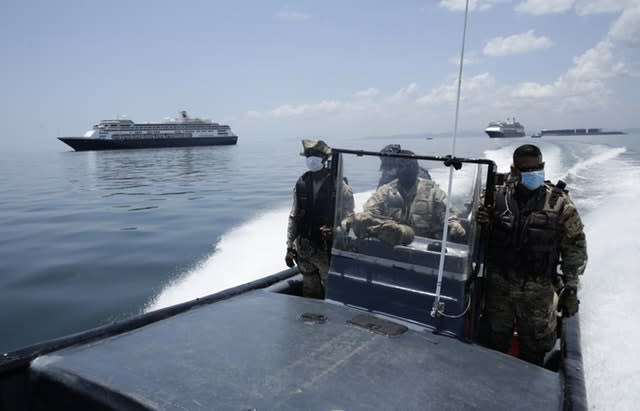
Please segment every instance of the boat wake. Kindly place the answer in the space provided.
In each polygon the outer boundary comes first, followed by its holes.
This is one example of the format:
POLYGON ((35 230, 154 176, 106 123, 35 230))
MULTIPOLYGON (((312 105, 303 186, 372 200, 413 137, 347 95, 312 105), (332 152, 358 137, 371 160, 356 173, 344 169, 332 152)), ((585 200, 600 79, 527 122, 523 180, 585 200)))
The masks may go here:
POLYGON ((151 311, 204 296, 236 286, 286 269, 284 261, 286 238, 287 220, 290 206, 282 206, 257 217, 238 227, 232 229, 223 235, 211 254, 193 268, 168 284, 158 296, 146 305, 145 311, 151 311))

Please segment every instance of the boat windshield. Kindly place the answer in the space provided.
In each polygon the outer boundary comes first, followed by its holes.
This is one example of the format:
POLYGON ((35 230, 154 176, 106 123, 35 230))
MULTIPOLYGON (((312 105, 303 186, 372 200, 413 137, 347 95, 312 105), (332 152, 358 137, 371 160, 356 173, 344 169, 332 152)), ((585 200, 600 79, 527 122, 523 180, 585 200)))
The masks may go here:
POLYGON ((334 238, 327 294, 328 299, 364 308, 370 311, 388 314, 463 337, 464 314, 459 319, 435 318, 429 314, 436 294, 438 274, 442 263, 442 284, 440 301, 444 303, 444 315, 460 315, 469 308, 472 291, 469 286, 478 270, 478 229, 473 221, 473 213, 477 208, 487 181, 494 181, 495 164, 489 160, 456 160, 457 169, 453 172, 447 237, 444 258, 441 258, 450 169, 444 157, 410 156, 335 149, 332 161, 332 168, 338 179, 347 182, 353 191, 355 207, 350 211, 348 190, 337 190, 335 223, 336 233, 334 238))

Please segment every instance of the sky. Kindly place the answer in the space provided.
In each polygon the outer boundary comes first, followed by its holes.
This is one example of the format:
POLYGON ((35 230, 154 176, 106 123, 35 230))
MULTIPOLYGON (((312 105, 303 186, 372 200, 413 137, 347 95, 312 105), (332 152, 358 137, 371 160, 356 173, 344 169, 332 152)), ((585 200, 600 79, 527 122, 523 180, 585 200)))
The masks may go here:
MULTIPOLYGON (((69 150, 56 136, 81 136, 102 119, 127 118, 137 122, 157 122, 186 109, 191 115, 230 125, 242 142, 287 139, 298 142, 301 137, 354 138, 430 133, 453 133, 464 18, 464 0, 309 0, 287 1, 257 0, 185 0, 181 1, 147 0, 0 0, 0 151, 69 150)), ((640 127, 640 0, 471 0, 465 47, 458 131, 482 135, 489 121, 516 117, 529 135, 543 128, 596 127, 615 129, 640 127)))

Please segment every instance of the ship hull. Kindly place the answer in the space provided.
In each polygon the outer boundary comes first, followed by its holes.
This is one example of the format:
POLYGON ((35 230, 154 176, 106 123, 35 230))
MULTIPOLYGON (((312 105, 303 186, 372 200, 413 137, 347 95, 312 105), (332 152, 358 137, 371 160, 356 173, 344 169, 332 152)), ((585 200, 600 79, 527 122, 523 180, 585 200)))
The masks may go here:
POLYGON ((492 138, 507 138, 522 137, 526 136, 524 132, 512 132, 492 131, 485 131, 491 139, 492 138))
POLYGON ((203 137, 181 138, 165 138, 125 139, 118 140, 74 137, 59 137, 58 139, 71 147, 76 151, 113 150, 126 149, 161 148, 178 147, 212 146, 221 145, 233 145, 237 144, 237 136, 230 136, 226 137, 203 137))

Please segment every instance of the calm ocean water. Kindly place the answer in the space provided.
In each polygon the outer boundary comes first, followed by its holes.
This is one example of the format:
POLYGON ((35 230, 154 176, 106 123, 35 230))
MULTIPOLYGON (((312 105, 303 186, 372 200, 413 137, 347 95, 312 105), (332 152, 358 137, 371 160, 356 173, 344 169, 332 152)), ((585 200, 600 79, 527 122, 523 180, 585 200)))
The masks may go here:
MULTIPOLYGON (((305 168, 298 140, 254 144, 241 138, 238 146, 94 152, 71 152, 61 145, 59 153, 0 153, 0 351, 7 351, 125 318, 145 311, 199 297, 285 269, 283 258, 287 215, 293 184, 305 168)), ((459 156, 492 158, 506 172, 515 146, 528 142, 541 145, 547 165, 547 178, 565 180, 586 224, 590 259, 580 292, 585 363, 590 404, 593 409, 611 409, 609 401, 624 399, 629 406, 640 400, 636 389, 640 384, 640 332, 631 314, 640 285, 636 264, 640 250, 640 223, 636 207, 640 200, 640 135, 632 134, 623 136, 553 137, 494 140, 482 136, 458 138, 456 149, 459 156)), ((451 150, 451 139, 435 137, 431 140, 417 138, 326 140, 335 147, 376 150, 394 141, 420 154, 447 155, 451 150)))

